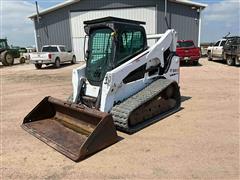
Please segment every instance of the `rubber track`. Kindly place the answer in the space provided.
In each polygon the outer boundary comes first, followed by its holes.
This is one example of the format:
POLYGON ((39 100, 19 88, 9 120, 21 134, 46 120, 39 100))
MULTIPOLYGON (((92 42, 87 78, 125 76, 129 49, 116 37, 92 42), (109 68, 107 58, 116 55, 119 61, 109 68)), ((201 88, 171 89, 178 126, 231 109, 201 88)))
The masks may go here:
POLYGON ((133 127, 129 127, 128 122, 128 118, 132 112, 143 104, 150 100, 156 96, 158 95, 172 83, 174 82, 174 81, 166 79, 158 79, 152 83, 136 94, 130 97, 121 103, 117 105, 112 108, 111 112, 114 122, 118 129, 131 134, 157 121, 161 118, 166 117, 166 116, 175 112, 180 108, 180 102, 179 105, 175 108, 166 113, 162 114, 161 115, 156 117, 149 120, 147 120, 133 127))

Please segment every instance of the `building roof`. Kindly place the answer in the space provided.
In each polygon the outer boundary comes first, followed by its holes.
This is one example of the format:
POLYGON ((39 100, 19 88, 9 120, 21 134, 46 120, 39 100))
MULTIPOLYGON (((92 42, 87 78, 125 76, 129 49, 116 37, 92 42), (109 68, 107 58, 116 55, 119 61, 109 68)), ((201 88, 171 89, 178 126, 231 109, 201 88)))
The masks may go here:
POLYGON ((209 5, 206 4, 195 2, 188 0, 169 0, 169 1, 182 4, 194 6, 204 8, 205 8, 209 5))
MULTIPOLYGON (((80 1, 81 0, 68 0, 66 1, 65 1, 61 3, 46 9, 42 10, 39 14, 41 15, 49 13, 59 9, 70 5, 76 3, 80 1)), ((195 6, 197 7, 206 8, 208 5, 207 4, 199 3, 188 0, 169 0, 169 1, 182 4, 195 6)), ((37 13, 35 13, 29 16, 30 19, 31 17, 31 19, 37 16, 37 13)))
MULTIPOLYGON (((70 5, 80 1, 81 0, 69 0, 65 1, 56 5, 45 9, 39 12, 40 15, 46 14, 54 11, 59 9, 70 5)), ((37 16, 37 13, 35 13, 31 15, 30 14, 29 18, 33 18, 37 16)))

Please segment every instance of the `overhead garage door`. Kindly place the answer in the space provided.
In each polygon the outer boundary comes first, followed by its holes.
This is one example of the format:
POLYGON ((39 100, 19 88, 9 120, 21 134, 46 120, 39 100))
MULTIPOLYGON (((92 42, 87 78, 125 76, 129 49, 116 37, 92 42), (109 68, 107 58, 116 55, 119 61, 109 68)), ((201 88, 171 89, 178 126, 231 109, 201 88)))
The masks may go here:
MULTIPOLYGON (((146 22, 145 28, 147 34, 155 34, 156 32, 156 7, 141 7, 137 8, 127 8, 121 9, 101 10, 87 11, 75 12, 71 12, 70 14, 71 22, 72 44, 73 49, 77 57, 77 61, 82 61, 84 58, 83 47, 84 49, 84 36, 85 38, 84 26, 83 22, 87 20, 90 20, 103 17, 110 16, 129 19, 135 20, 142 21, 146 22)), ((149 42, 149 46, 150 45, 154 42, 149 42)))

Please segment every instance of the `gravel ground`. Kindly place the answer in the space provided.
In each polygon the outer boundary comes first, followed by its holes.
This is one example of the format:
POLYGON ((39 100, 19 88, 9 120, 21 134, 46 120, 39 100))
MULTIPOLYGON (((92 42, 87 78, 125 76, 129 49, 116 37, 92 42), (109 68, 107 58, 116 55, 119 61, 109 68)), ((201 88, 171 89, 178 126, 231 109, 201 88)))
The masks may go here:
POLYGON ((35 70, 34 66, 29 64, 17 65, 10 67, 4 67, 0 65, 1 77, 1 173, 1 179, 176 179, 239 179, 239 88, 240 76, 238 67, 231 67, 219 62, 209 62, 205 59, 201 59, 199 66, 187 66, 181 67, 181 78, 182 110, 132 135, 128 135, 120 132, 117 134, 124 139, 114 145, 99 152, 79 163, 75 163, 43 143, 20 128, 23 118, 44 97, 49 95, 65 100, 71 94, 71 71, 80 65, 66 65, 59 69, 47 68, 40 70, 35 70))

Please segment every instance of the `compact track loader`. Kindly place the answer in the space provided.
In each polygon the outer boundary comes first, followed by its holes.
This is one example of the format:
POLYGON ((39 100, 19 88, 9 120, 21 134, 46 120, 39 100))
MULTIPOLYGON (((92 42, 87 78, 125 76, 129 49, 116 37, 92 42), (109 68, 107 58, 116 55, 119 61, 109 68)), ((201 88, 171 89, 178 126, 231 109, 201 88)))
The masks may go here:
POLYGON ((85 40, 86 45, 84 49, 85 54, 86 64, 74 70, 72 75, 73 93, 68 101, 63 101, 50 97, 45 98, 25 117, 22 127, 27 131, 73 160, 78 161, 118 141, 118 138, 115 127, 120 130, 125 132, 131 134, 179 110, 180 106, 180 93, 178 84, 179 78, 179 57, 175 56, 177 39, 176 32, 172 29, 167 30, 164 34, 148 36, 151 39, 158 38, 157 42, 152 46, 148 48, 147 41, 147 37, 143 26, 144 22, 135 21, 110 17, 98 19, 84 22, 86 35, 85 40))

